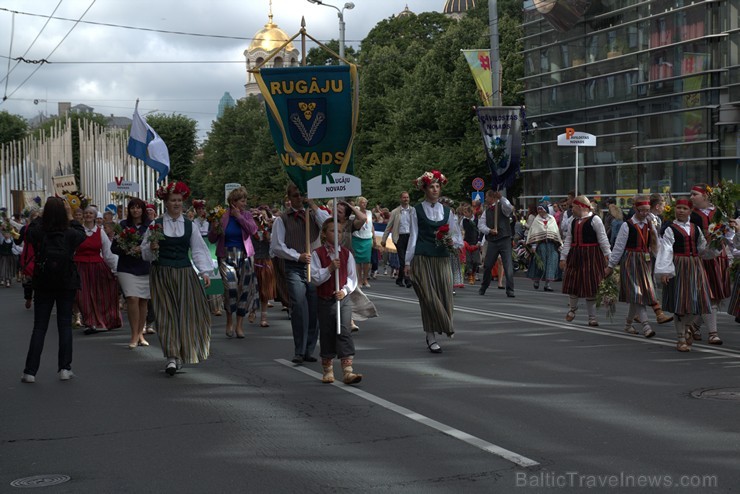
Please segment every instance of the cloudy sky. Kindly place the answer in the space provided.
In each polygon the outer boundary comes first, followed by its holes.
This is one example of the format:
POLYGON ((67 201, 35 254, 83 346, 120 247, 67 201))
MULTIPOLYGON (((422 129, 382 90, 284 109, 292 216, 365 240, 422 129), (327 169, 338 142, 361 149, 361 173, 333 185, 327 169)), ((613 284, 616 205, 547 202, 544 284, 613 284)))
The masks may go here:
MULTIPOLYGON (((104 115, 131 116, 136 98, 140 99, 140 111, 183 114, 197 121, 200 139, 205 138, 217 111, 218 102, 226 90, 236 99, 243 97, 246 74, 244 52, 254 36, 268 21, 269 0, 26 0, 0 0, 0 88, 6 98, 0 105, 0 110, 30 118, 42 113, 57 115, 57 102, 85 103, 104 115), (11 60, 18 57, 28 60, 48 59, 52 64, 35 65, 11 60), (201 34, 197 36, 148 31, 142 29, 201 34)), ((441 11, 445 0, 354 0, 355 9, 344 11, 347 43, 357 45, 378 22, 402 11, 407 4, 413 12, 441 11)), ((320 40, 338 39, 337 10, 312 4, 305 0, 272 0, 275 23, 291 36, 300 29, 301 16, 305 16, 308 33, 320 40)), ((345 5, 343 0, 325 0, 338 6, 345 5)))

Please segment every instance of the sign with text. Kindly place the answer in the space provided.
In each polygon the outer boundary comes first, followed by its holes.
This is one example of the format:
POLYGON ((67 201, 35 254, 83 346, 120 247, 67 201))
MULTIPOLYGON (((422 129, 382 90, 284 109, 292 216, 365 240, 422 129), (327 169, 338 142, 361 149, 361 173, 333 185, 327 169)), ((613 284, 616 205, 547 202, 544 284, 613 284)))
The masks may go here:
POLYGON ((228 197, 229 195, 232 191, 241 187, 241 183, 228 183, 224 185, 225 193, 225 201, 228 202, 228 197))
POLYGON ((74 175, 62 175, 58 176, 52 177, 53 186, 57 195, 61 195, 64 191, 73 192, 77 192, 77 187, 75 177, 74 175))
POLYGON ((110 192, 131 193, 129 192, 138 193, 139 191, 139 184, 135 182, 128 180, 124 180, 123 177, 115 177, 115 181, 107 183, 107 191, 110 192))
POLYGON ((596 136, 587 133, 577 132, 572 128, 566 128, 566 133, 558 135, 558 139, 557 142, 558 146, 575 146, 596 147, 596 136))
POLYGON ((361 195, 361 178, 352 175, 341 173, 331 173, 333 174, 320 175, 313 178, 307 182, 308 198, 314 199, 321 198, 329 198, 357 196, 361 195))

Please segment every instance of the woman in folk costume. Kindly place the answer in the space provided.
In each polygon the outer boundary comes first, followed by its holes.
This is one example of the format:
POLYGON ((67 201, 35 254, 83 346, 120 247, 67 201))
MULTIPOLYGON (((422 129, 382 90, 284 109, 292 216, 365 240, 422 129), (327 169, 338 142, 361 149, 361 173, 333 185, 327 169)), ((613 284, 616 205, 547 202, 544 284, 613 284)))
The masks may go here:
POLYGON ((122 323, 119 305, 119 285, 113 273, 117 270, 118 256, 111 252, 111 241, 104 233, 102 228, 96 225, 98 210, 93 206, 89 206, 84 209, 83 216, 83 225, 87 238, 77 249, 74 256, 74 260, 81 278, 82 289, 78 290, 75 302, 80 312, 82 325, 86 327, 84 334, 88 335, 121 327, 122 323))
POLYGON ((692 338, 691 324, 697 316, 710 313, 711 305, 708 280, 700 256, 705 254, 707 244, 701 230, 689 220, 691 202, 687 199, 677 199, 675 207, 676 220, 666 223, 654 271, 663 284, 663 309, 673 313, 677 337, 677 350, 681 352, 689 352, 692 338))
MULTIPOLYGON (((141 245, 123 247, 118 239, 113 240, 111 251, 119 256, 118 269, 118 279, 126 300, 128 317, 131 329, 131 338, 128 346, 131 350, 139 346, 150 346, 144 337, 145 322, 147 317, 147 308, 150 297, 150 286, 149 281, 150 263, 141 258, 141 245)), ((146 215, 146 203, 138 198, 132 198, 129 202, 127 208, 127 216, 120 224, 123 233, 132 229, 143 239, 150 223, 146 215)))
POLYGON ((219 271, 224 282, 224 304, 226 311, 226 336, 230 338, 236 334, 237 338, 244 339, 243 318, 249 314, 249 323, 254 322, 255 312, 259 305, 259 295, 254 268, 254 248, 250 237, 257 232, 257 226, 250 211, 246 208, 247 192, 242 186, 230 192, 227 201, 229 206, 228 213, 222 216, 220 224, 212 225, 208 237, 211 242, 217 244, 216 253, 219 263, 219 271), (236 313, 236 323, 233 322, 233 313, 236 313))
MULTIPOLYGON (((449 252, 453 289, 453 295, 455 295, 455 289, 460 288, 464 288, 462 266, 460 257, 461 255, 461 249, 459 249, 454 252, 449 252)), ((458 225, 459 229, 460 222, 456 213, 455 214, 454 202, 449 198, 445 197, 441 197, 440 202, 442 205, 449 208, 454 220, 458 225)), ((460 228, 461 234, 462 236, 462 231, 460 228)))
MULTIPOLYGON (((210 227, 206 214, 206 200, 200 200, 196 199, 191 202, 194 210, 194 217, 193 221, 194 225, 198 230, 206 242, 206 245, 210 248, 208 238, 210 227)), ((213 294, 208 296, 211 313, 215 316, 222 316, 223 298, 222 294, 213 294)))
POLYGON ((255 250, 254 261, 255 275, 256 275, 259 294, 259 303, 261 311, 260 327, 268 327, 267 316, 267 309, 272 306, 269 303, 270 300, 275 300, 277 296, 275 272, 270 254, 270 244, 273 218, 268 206, 262 206, 258 209, 252 211, 253 217, 257 226, 257 231, 252 237, 252 242, 255 250))
MULTIPOLYGON (((321 363, 323 372, 322 383, 334 383, 333 359, 339 357, 343 373, 343 382, 348 385, 359 383, 364 376, 354 372, 353 365, 355 349, 350 327, 350 321, 352 310, 349 296, 357 286, 358 281, 355 261, 351 252, 340 244, 335 252, 334 220, 330 218, 323 223, 321 233, 322 245, 311 253, 311 262, 310 266, 312 282, 317 288, 317 309, 320 333, 321 363), (337 335, 337 308, 338 304, 340 316, 340 333, 337 335), (338 291, 334 279, 338 277, 338 291)), ((341 237, 344 226, 337 223, 337 235, 341 237)))
MULTIPOLYGON (((703 265, 705 269, 708 282, 711 302, 711 311, 702 317, 708 328, 708 344, 722 345, 722 341, 718 334, 717 325, 717 315, 721 301, 731 296, 730 276, 730 262, 724 249, 718 256, 710 259, 703 259, 703 265)), ((700 228, 704 237, 708 239, 708 229, 718 209, 709 201, 710 187, 706 184, 697 184, 691 190, 690 195, 693 208, 690 217, 690 221, 700 228)), ((702 321, 696 317, 692 326, 692 337, 696 340, 701 340, 700 326, 702 321)))
MULTIPOLYGON (((350 252, 352 252, 353 238, 352 233, 361 228, 365 224, 367 215, 358 208, 344 201, 337 202, 337 220, 339 225, 342 226, 339 236, 339 244, 350 252)), ((349 295, 352 309, 351 311, 352 317, 350 323, 352 332, 359 331, 359 326, 356 325, 356 321, 363 321, 369 318, 378 317, 378 313, 376 308, 372 301, 371 302, 358 285, 349 295)))
POLYGON ((152 300, 160 345, 167 360, 165 372, 173 377, 183 362, 196 363, 206 360, 209 354, 211 317, 204 289, 200 282, 188 256, 189 252, 206 288, 210 286, 209 274, 213 270, 210 253, 198 230, 183 215, 183 202, 190 194, 190 189, 182 182, 173 181, 159 188, 156 194, 165 204, 165 213, 150 226, 142 243, 142 258, 152 262, 150 281, 152 300))
POLYGON ((455 217, 448 208, 439 203, 441 189, 448 181, 440 171, 433 170, 426 172, 414 181, 417 188, 425 193, 424 201, 413 207, 410 219, 410 234, 406 260, 406 275, 410 278, 420 303, 423 327, 426 337, 427 346, 432 353, 441 353, 442 349, 436 340, 435 333, 446 333, 450 338, 454 334, 453 321, 453 309, 452 278, 449 255, 451 248, 458 249, 463 246, 463 240, 455 217), (448 228, 448 233, 438 241, 436 237, 448 228))
POLYGON ((525 242, 534 252, 534 257, 531 262, 526 276, 533 281, 534 288, 538 289, 541 281, 545 282, 543 290, 553 292, 549 282, 557 280, 559 255, 558 250, 562 244, 559 228, 555 219, 549 212, 549 204, 546 200, 538 204, 536 214, 530 224, 525 242))
POLYGON ((596 304, 595 299, 598 287, 604 276, 611 250, 602 220, 592 212, 589 199, 582 194, 574 199, 572 205, 573 218, 565 237, 563 247, 560 254, 560 268, 565 271, 563 282, 563 293, 570 295, 569 309, 565 317, 566 321, 572 321, 575 317, 579 298, 585 298, 588 315, 588 325, 594 327, 599 326, 596 315, 596 304))
POLYGON ((651 206, 649 198, 645 196, 637 196, 634 203, 635 215, 621 224, 604 276, 610 276, 614 268, 618 263, 620 267, 620 289, 619 300, 629 304, 629 308, 626 321, 625 332, 632 334, 638 334, 632 323, 636 321, 642 325, 642 333, 647 339, 656 335, 650 326, 647 319, 647 306, 654 307, 657 303, 653 279, 651 258, 657 254, 659 233, 649 218, 651 206))

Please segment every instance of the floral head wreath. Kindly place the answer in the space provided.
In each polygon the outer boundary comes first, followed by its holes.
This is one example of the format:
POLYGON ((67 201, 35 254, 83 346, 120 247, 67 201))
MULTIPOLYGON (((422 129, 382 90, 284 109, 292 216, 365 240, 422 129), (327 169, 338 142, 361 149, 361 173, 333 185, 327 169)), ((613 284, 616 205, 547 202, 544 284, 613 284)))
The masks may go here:
POLYGON ((178 181, 172 181, 167 184, 162 186, 157 189, 156 193, 156 197, 163 201, 167 199, 169 195, 173 193, 182 195, 184 200, 188 199, 191 193, 190 189, 184 182, 178 181))
POLYGON ((205 208, 206 206, 206 201, 204 200, 197 200, 197 199, 192 201, 193 208, 197 209, 200 208, 205 208))
POLYGON ((417 189, 422 190, 426 189, 427 186, 433 183, 439 183, 441 187, 447 184, 447 178, 438 170, 425 171, 420 177, 419 177, 413 181, 413 183, 417 189))

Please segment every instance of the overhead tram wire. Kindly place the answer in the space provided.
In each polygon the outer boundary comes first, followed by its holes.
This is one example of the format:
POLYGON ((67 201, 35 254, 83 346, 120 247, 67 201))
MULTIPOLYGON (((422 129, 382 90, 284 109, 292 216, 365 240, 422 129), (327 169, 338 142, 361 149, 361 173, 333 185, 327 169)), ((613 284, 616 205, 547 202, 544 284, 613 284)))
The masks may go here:
MULTIPOLYGON (((72 32, 91 8, 95 4, 97 0, 92 0, 92 1, 85 11, 81 14, 80 18, 75 23, 49 54, 45 59, 48 60, 67 38, 72 32)), ((18 86, 8 95, 4 96, 3 102, 9 98, 23 86, 44 64, 40 63, 22 83, 18 86)))
MULTIPOLYGON (((10 75, 15 69, 23 60, 24 58, 29 52, 41 35, 52 18, 54 14, 58 9, 64 0, 59 0, 59 1, 55 8, 49 16, 46 16, 46 21, 39 32, 24 53, 19 57, 15 59, 16 63, 13 67, 9 69, 6 75, 0 83, 6 82, 6 89, 5 93, 7 94, 7 82, 10 75)), ((11 50, 12 48, 12 37, 11 39, 11 50)), ((10 68, 10 61, 8 65, 10 68)), ((15 16, 15 13, 12 15, 15 16)))
MULTIPOLYGON (((78 20, 62 17, 57 17, 51 16, 50 19, 75 22, 86 24, 124 29, 157 33, 178 35, 233 40, 244 41, 265 40, 262 38, 253 38, 241 36, 235 36, 200 33, 195 33, 183 31, 175 31, 133 26, 95 21, 86 21, 78 20)), ((0 11, 10 12, 15 14, 39 17, 48 17, 44 15, 19 11, 6 8, 0 7, 0 11)), ((363 40, 345 40, 349 43, 359 43, 363 40)), ((331 40, 320 40, 321 42, 325 43, 331 40)))

